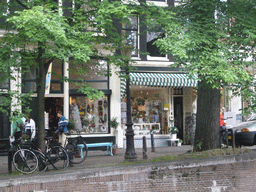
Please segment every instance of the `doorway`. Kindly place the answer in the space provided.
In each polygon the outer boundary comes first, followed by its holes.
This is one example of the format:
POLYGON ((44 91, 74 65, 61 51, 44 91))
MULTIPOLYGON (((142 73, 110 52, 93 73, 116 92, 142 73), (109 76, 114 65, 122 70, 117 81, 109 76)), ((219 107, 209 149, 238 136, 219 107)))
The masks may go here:
POLYGON ((49 115, 49 129, 54 129, 58 127, 58 122, 59 118, 57 117, 57 113, 58 111, 62 111, 63 113, 63 98, 49 97, 50 98, 45 98, 45 110, 49 115))
POLYGON ((183 136, 183 97, 174 97, 174 125, 178 128, 179 132, 177 135, 179 139, 183 140, 184 139, 183 136))

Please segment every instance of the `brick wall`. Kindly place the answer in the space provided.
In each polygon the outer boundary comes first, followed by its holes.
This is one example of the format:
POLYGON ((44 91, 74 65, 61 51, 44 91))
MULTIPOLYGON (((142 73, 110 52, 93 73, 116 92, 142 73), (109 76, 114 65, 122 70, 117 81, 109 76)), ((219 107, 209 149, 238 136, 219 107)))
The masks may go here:
POLYGON ((175 191, 212 191, 216 192, 227 191, 240 191, 247 192, 256 191, 256 161, 248 161, 246 162, 242 162, 227 164, 212 165, 206 166, 184 167, 170 169, 168 166, 160 166, 152 167, 148 170, 143 168, 135 168, 127 167, 124 169, 113 170, 117 167, 112 167, 112 171, 101 173, 88 175, 84 174, 83 177, 73 180, 67 180, 43 183, 29 184, 24 184, 17 186, 0 187, 0 192, 27 191, 62 191, 81 191, 94 192, 102 191, 100 192, 109 191, 144 191, 142 192, 149 191, 155 192, 162 191, 166 191, 170 192, 175 191))

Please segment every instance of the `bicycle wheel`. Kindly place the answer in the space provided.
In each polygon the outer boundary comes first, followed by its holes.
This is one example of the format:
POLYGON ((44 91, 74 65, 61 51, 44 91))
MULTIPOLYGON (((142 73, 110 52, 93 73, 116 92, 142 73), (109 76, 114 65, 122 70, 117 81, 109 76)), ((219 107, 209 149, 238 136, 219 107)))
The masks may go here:
POLYGON ((42 172, 46 171, 48 167, 47 164, 47 160, 45 154, 40 151, 36 150, 33 151, 37 157, 38 161, 38 168, 40 172, 42 172))
POLYGON ((50 163, 54 168, 59 170, 64 169, 66 169, 68 167, 69 163, 69 159, 68 155, 63 147, 59 146, 53 146, 47 155, 48 159, 50 163))
POLYGON ((16 151, 13 157, 13 164, 16 169, 20 172, 26 174, 32 173, 37 169, 38 165, 38 160, 36 155, 31 151, 27 149, 21 149, 17 151, 16 151))
POLYGON ((81 163, 86 159, 88 151, 86 143, 80 138, 79 137, 75 148, 74 149, 73 155, 70 159, 70 162, 73 164, 79 164, 81 163))
POLYGON ((75 145, 71 143, 68 143, 65 148, 66 151, 69 157, 70 162, 71 160, 74 156, 75 154, 75 149, 76 151, 75 146, 75 145))

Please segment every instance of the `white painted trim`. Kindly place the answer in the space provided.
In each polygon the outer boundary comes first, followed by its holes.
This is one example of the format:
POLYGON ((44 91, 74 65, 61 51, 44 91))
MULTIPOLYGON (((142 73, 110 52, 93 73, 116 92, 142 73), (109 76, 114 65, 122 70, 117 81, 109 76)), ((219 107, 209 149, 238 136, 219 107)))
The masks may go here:
POLYGON ((165 2, 151 1, 146 1, 148 5, 149 4, 154 4, 155 6, 168 7, 167 0, 165 0, 165 2))
POLYGON ((149 66, 160 67, 168 67, 170 65, 174 64, 174 62, 170 62, 158 61, 138 61, 134 64, 132 65, 135 66, 147 66, 151 67, 149 66))

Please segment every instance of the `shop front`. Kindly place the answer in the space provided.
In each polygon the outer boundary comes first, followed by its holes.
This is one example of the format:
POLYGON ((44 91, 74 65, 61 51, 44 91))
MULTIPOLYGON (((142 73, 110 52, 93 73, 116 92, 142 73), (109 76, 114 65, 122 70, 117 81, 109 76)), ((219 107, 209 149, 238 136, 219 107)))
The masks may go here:
MULTIPOLYGON (((135 147, 141 147, 142 142, 139 141, 143 136, 147 137, 149 143, 151 131, 153 131, 156 138, 155 144, 159 147, 167 145, 166 139, 168 139, 170 134, 168 130, 171 126, 175 126, 179 129, 178 135, 178 139, 185 140, 188 130, 188 119, 193 115, 193 105, 195 105, 195 100, 193 88, 197 86, 196 80, 191 79, 190 80, 186 74, 150 73, 130 73, 131 89, 131 100, 132 120, 135 137, 135 147)), ((122 123, 125 127, 126 119, 126 99, 124 95, 121 107, 122 115, 122 123)))
MULTIPOLYGON (((45 129, 53 131, 57 129, 59 119, 57 116, 57 111, 62 111, 69 122, 68 128, 72 135, 71 137, 76 137, 78 133, 77 129, 88 143, 99 142, 111 142, 115 143, 115 137, 111 134, 111 130, 109 126, 110 116, 110 97, 112 92, 109 88, 109 78, 106 74, 108 70, 108 64, 104 61, 91 61, 99 63, 96 65, 87 64, 90 68, 88 74, 77 73, 75 72, 77 65, 73 65, 72 59, 69 64, 61 61, 56 61, 52 63, 52 69, 50 81, 49 92, 45 94, 45 129), (103 93, 101 97, 96 99, 90 99, 87 94, 83 93, 79 90, 84 82, 89 86, 103 93), (60 81, 61 76, 69 77, 71 81, 65 82, 60 81)), ((28 74, 23 80, 26 86, 23 92, 36 91, 32 85, 35 83, 35 79, 29 78, 28 74)), ((32 110, 31 114, 33 119, 37 122, 36 109, 37 111, 36 100, 36 95, 32 95, 32 100, 28 104, 32 110)), ((36 69, 31 70, 30 74, 36 74, 36 69)))

